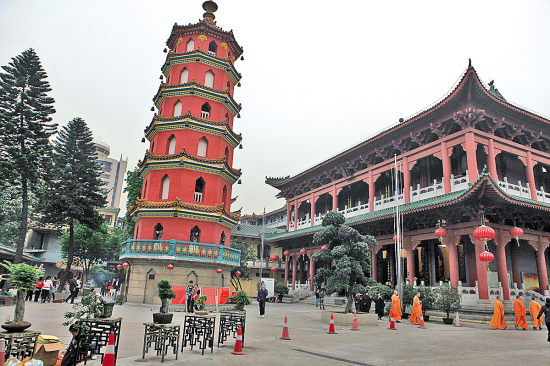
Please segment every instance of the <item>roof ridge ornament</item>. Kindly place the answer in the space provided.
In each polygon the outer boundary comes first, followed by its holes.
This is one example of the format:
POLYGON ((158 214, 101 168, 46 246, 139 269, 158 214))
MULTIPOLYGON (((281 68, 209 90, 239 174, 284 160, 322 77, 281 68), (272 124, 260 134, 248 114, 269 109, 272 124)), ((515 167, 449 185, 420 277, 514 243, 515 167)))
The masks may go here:
POLYGON ((203 15, 204 20, 211 23, 214 23, 215 16, 213 13, 217 11, 218 7, 216 3, 213 1, 209 0, 204 2, 202 6, 205 11, 203 15))

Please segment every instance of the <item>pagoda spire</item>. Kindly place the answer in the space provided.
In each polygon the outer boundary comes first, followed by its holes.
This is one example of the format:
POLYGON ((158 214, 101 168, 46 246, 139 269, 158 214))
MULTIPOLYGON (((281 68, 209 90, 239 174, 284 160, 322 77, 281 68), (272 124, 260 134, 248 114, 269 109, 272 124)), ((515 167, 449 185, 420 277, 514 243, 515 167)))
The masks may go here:
POLYGON ((204 15, 203 13, 204 20, 213 23, 215 18, 214 12, 216 12, 218 8, 217 4, 213 1, 208 0, 204 2, 202 6, 205 11, 204 15))

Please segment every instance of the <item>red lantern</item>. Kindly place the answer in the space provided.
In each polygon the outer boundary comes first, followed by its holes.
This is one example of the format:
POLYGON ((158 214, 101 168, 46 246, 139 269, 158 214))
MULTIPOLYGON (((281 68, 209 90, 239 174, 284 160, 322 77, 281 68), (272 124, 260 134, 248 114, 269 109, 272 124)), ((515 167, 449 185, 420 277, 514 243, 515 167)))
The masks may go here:
POLYGON ((170 264, 168 266, 167 264, 167 269, 172 270, 174 269, 174 266, 170 264))
POLYGON ((394 234, 393 240, 396 244, 398 240, 402 240, 402 237, 395 235, 394 234))
POLYGON ((510 229, 509 233, 510 235, 511 236, 515 238, 519 247, 519 236, 522 236, 524 233, 522 229, 517 227, 513 227, 515 228, 510 229))
POLYGON ((122 264, 121 266, 120 264, 115 267, 120 270, 121 268, 122 270, 122 264))
POLYGON ((490 262, 494 260, 494 255, 486 250, 479 255, 479 259, 484 262, 490 262))
POLYGON ((284 251, 283 254, 284 255, 287 257, 290 256, 290 252, 286 251, 284 251))
POLYGON ((329 249, 328 246, 324 245, 321 247, 321 250, 328 250, 329 249))
POLYGON ((271 260, 269 261, 275 262, 279 261, 279 257, 276 255, 271 255, 269 259, 271 260))
POLYGON ((477 240, 481 240, 482 241, 487 245, 487 241, 494 239, 495 235, 495 230, 490 227, 483 225, 474 230, 474 236, 477 240))
POLYGON ((223 272, 221 269, 217 269, 216 271, 219 275, 220 274, 223 272))
POLYGON ((271 270, 273 272, 277 272, 277 267, 272 267, 271 270))
POLYGON ((305 255, 307 252, 304 248, 300 250, 300 254, 305 255))
POLYGON ((130 265, 127 263, 123 263, 122 266, 124 268, 128 268, 130 265))
POLYGON ((439 228, 435 230, 435 234, 440 240, 447 235, 447 230, 446 230, 443 228, 439 228))
POLYGON ((235 274, 236 276, 240 276, 241 274, 241 272, 240 271, 236 271, 235 274))

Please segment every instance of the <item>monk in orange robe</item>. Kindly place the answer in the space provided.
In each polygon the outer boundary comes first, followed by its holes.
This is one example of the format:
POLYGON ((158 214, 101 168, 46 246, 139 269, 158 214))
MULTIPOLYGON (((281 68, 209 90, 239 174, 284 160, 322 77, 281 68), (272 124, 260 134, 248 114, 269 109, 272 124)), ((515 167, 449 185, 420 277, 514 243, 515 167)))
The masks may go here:
POLYGON ((531 315, 533 319, 533 329, 537 329, 541 330, 542 328, 542 319, 537 319, 537 317, 540 311, 541 307, 541 306, 535 299, 535 297, 532 297, 532 301, 529 305, 529 310, 531 315))
POLYGON ((522 301, 521 300, 519 295, 517 295, 515 300, 513 304, 514 304, 515 317, 516 321, 515 326, 516 330, 519 327, 523 328, 523 330, 527 330, 528 326, 526 322, 526 308, 522 301))
POLYGON ((409 319, 410 322, 414 324, 419 324, 420 317, 422 317, 422 303, 419 299, 421 293, 417 293, 413 301, 413 305, 410 318, 409 319))
POLYGON ((496 329, 501 329, 503 330, 507 328, 507 326, 505 322, 504 312, 504 308, 500 296, 498 296, 494 306, 494 314, 490 323, 489 324, 490 326, 495 328, 496 329))
POLYGON ((390 313, 390 317, 394 316, 393 317, 396 322, 400 322, 402 315, 400 300, 398 295, 398 291, 394 291, 394 295, 392 297, 392 305, 390 313))

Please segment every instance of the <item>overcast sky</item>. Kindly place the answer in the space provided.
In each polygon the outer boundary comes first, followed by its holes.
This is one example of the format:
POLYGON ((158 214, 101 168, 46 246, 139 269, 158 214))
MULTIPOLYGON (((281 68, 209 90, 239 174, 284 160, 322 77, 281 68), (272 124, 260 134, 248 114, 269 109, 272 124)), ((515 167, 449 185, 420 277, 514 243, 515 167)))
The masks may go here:
MULTIPOLYGON (((243 76, 241 88, 235 88, 235 100, 243 105, 242 118, 235 120, 234 131, 243 134, 243 150, 236 150, 233 167, 243 169, 242 185, 234 184, 233 197, 239 196, 231 210, 243 209, 243 213, 270 211, 284 205, 284 200, 274 198, 278 191, 264 184, 265 176, 294 175, 361 141, 434 103, 447 94, 467 67, 469 57, 485 84, 491 80, 507 100, 543 115, 550 116, 550 2, 545 0, 521 1, 320 1, 306 0, 296 1, 218 0, 217 25, 228 31, 233 29, 236 39, 244 49, 244 61, 236 61, 236 68, 243 76)), ((130 171, 143 156, 148 145, 141 143, 144 128, 152 121, 152 98, 158 89, 160 72, 166 56, 162 51, 174 23, 182 24, 195 23, 203 16, 202 0, 97 0, 93 1, 43 0, 0 0, 0 65, 5 65, 27 48, 34 48, 48 73, 57 112, 53 117, 61 126, 77 116, 85 119, 97 138, 111 146, 111 157, 128 157, 130 171)))

